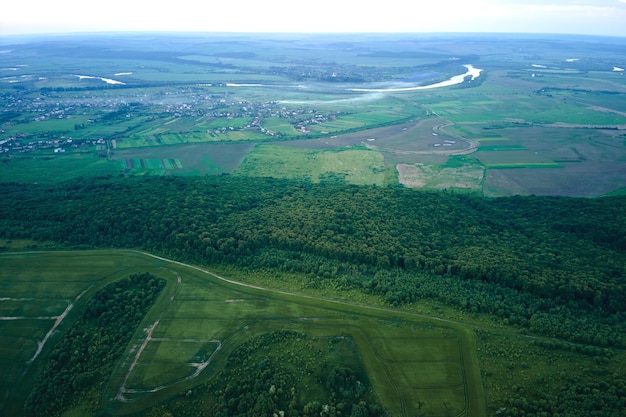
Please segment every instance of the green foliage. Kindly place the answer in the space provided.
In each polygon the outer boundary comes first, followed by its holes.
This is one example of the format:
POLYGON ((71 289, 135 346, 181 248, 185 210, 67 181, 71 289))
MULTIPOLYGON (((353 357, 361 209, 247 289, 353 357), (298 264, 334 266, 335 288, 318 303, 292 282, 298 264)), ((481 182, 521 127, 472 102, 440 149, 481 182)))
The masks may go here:
MULTIPOLYGON (((376 417, 385 415, 382 408, 375 399, 367 382, 357 380, 357 373, 364 373, 336 363, 337 358, 333 358, 335 344, 321 342, 304 334, 292 331, 276 331, 253 338, 237 347, 230 356, 223 371, 208 383, 197 387, 187 393, 184 399, 172 399, 164 407, 175 415, 201 410, 209 415, 231 417, 284 416, 336 417, 346 415, 376 417), (332 368, 325 383, 326 372, 332 368)), ((154 409, 164 412, 162 406, 154 409)))
POLYGON ((577 417, 582 415, 590 417, 623 417, 626 404, 626 378, 615 376, 602 377, 598 382, 586 383, 581 383, 575 380, 570 381, 555 393, 544 392, 538 387, 533 387, 527 392, 523 389, 519 390, 514 397, 509 400, 508 406, 501 410, 498 415, 506 417, 529 416, 550 416, 577 417), (527 399, 528 394, 537 399, 527 399))
POLYGON ((202 264, 221 263, 238 265, 251 270, 265 268, 310 274, 312 286, 325 281, 383 296, 393 306, 413 302, 421 298, 434 298, 469 312, 487 312, 537 333, 598 346, 626 347, 625 327, 626 293, 622 275, 626 267, 626 211, 623 197, 592 199, 536 197, 515 197, 490 200, 467 195, 415 192, 411 190, 298 182, 265 178, 246 178, 224 176, 201 179, 169 178, 83 180, 48 186, 5 183, 1 185, 0 220, 5 238, 24 238, 98 247, 141 247, 179 260, 202 264))
POLYGON ((25 416, 58 416, 77 399, 86 395, 89 390, 104 383, 107 379, 117 359, 122 353, 139 323, 165 285, 165 281, 148 274, 134 274, 123 280, 111 284, 97 292, 86 306, 81 316, 64 335, 49 356, 48 361, 26 401, 25 416))
POLYGON ((366 391, 366 387, 361 382, 357 380, 357 377, 352 369, 340 366, 341 367, 334 367, 330 372, 326 383, 328 388, 333 392, 341 399, 348 399, 359 398, 366 391))

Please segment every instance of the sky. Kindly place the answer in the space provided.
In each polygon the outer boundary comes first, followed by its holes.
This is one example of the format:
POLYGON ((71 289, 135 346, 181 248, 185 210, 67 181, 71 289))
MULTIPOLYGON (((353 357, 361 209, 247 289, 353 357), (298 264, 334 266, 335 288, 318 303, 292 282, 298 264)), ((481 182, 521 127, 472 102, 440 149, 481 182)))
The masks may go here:
POLYGON ((17 34, 128 31, 276 32, 459 32, 499 32, 588 34, 626 37, 626 0, 433 0, 426 2, 412 2, 408 0, 310 0, 306 2, 295 0, 114 0, 87 3, 83 0, 11 0, 2 4, 0 19, 0 36, 17 34))

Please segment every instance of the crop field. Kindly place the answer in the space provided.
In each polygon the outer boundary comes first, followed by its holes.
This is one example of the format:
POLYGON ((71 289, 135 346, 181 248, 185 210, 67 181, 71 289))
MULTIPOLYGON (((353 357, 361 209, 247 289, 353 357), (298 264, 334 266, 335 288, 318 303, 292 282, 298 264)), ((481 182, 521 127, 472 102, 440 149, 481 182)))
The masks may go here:
MULTIPOLYGON (((59 335, 54 331, 62 331, 74 316, 73 312, 80 306, 86 293, 102 286, 110 280, 123 278, 125 272, 112 270, 103 274, 101 270, 113 266, 106 257, 90 256, 80 253, 66 253, 62 256, 50 254, 25 254, 10 256, 2 255, 0 274, 0 305, 2 309, 1 323, 2 329, 2 355, 0 359, 4 374, 14 377, 0 379, 0 396, 4 415, 18 415, 15 410, 20 410, 32 382, 33 374, 41 361, 40 354, 49 352, 51 346, 59 335), (17 408, 8 412, 10 406, 17 408)), ((138 266, 143 263, 139 260, 138 266)))
POLYGON ((528 168, 562 168, 562 165, 552 162, 503 162, 501 163, 487 163, 486 167, 490 169, 505 169, 528 168))
POLYGON ((487 169, 484 187, 485 195, 538 194, 590 196, 608 193, 626 174, 623 150, 624 136, 615 130, 557 127, 521 126, 513 124, 499 126, 502 136, 486 136, 492 129, 493 123, 484 125, 464 126, 465 134, 480 144, 474 156, 484 164, 487 169))
POLYGON ((183 168, 183 166, 180 160, 168 158, 169 159, 127 159, 120 161, 122 168, 127 173, 134 175, 165 175, 175 170, 179 170, 183 168))
POLYGON ((93 176, 118 175, 120 171, 120 165, 114 161, 99 157, 93 154, 79 155, 75 154, 57 155, 32 155, 25 154, 3 159, 0 163, 0 177, 4 181, 29 182, 28 183, 61 181, 86 175, 93 176))
POLYGON ((246 143, 219 143, 212 144, 174 145, 170 146, 152 147, 144 149, 126 149, 114 151, 112 159, 123 169, 130 169, 138 173, 145 172, 146 168, 141 166, 141 160, 164 161, 170 161, 165 165, 174 168, 166 172, 178 175, 213 175, 232 172, 240 163, 253 145, 246 143), (128 161, 134 161, 132 168, 128 168, 128 161))
POLYGON ((386 183, 386 170, 383 156, 378 152, 364 148, 358 149, 354 148, 343 150, 327 150, 309 149, 290 146, 266 145, 257 145, 247 156, 239 168, 235 171, 235 175, 258 176, 268 176, 280 178, 306 178, 314 182, 334 180, 339 180, 354 184, 382 185, 386 183))
POLYGON ((3 378, 0 393, 8 415, 17 410, 6 407, 22 404, 38 368, 58 336, 73 320, 81 306, 96 290, 113 281, 138 271, 150 272, 168 280, 167 288, 144 320, 108 383, 104 398, 114 398, 108 406, 120 413, 140 410, 178 392, 182 392, 218 374, 232 350, 249 338, 277 330, 294 330, 320 340, 339 337, 354 340, 375 392, 393 416, 412 416, 418 414, 446 416, 481 416, 484 404, 472 335, 457 324, 437 322, 403 313, 307 298, 240 285, 222 279, 201 269, 130 251, 87 251, 82 252, 37 252, 0 255, 3 267, 0 271, 0 307, 3 347, 0 351, 3 373, 15 378, 3 378))
POLYGON ((626 124, 626 117, 622 114, 607 112, 579 103, 562 102, 557 105, 553 102, 554 98, 537 95, 529 95, 525 97, 511 96, 496 102, 485 102, 479 103, 471 100, 463 99, 453 102, 435 103, 431 106, 437 114, 456 123, 462 123, 485 122, 513 118, 532 123, 544 124, 557 123, 609 126, 626 124))
POLYGON ((481 162, 487 166, 505 164, 522 165, 524 164, 531 165, 554 164, 554 162, 548 158, 537 152, 528 151, 522 147, 519 149, 513 149, 509 147, 503 148, 489 148, 486 150, 479 149, 475 155, 481 162))

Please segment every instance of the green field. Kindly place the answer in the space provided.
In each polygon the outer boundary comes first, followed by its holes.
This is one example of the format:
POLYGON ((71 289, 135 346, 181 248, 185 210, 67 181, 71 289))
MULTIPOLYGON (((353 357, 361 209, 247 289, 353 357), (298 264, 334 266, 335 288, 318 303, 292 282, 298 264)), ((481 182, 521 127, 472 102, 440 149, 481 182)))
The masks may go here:
POLYGON ((499 145, 483 146, 481 145, 479 150, 482 152, 497 151, 508 151, 527 150, 527 148, 523 146, 513 145, 499 145))
POLYGON ((380 153, 366 149, 320 150, 272 145, 257 145, 247 156, 239 168, 235 171, 235 175, 258 176, 264 176, 280 178, 306 178, 313 182, 326 181, 344 181, 351 184, 368 185, 386 185, 386 171, 383 157, 380 153))
POLYGON ((562 168, 562 165, 555 162, 518 162, 516 163, 486 163, 485 166, 489 169, 509 169, 532 168, 562 168))
POLYGON ((441 116, 446 118, 455 123, 484 123, 513 118, 530 123, 545 124, 560 123, 592 126, 597 125, 602 126, 621 125, 626 124, 626 116, 617 112, 608 111, 590 106, 583 102, 573 103, 556 103, 553 97, 538 96, 527 92, 523 97, 510 97, 497 103, 479 103, 472 101, 473 96, 466 97, 466 99, 452 102, 434 103, 430 106, 441 116))
POLYGON ((121 160, 120 163, 121 168, 127 173, 134 175, 142 175, 146 174, 151 175, 162 175, 170 173, 170 171, 180 170, 184 167, 179 159, 168 158, 164 159, 129 159, 121 160))
POLYGON ((86 175, 91 176, 116 175, 120 173, 120 166, 114 162, 91 154, 85 155, 45 155, 31 156, 23 155, 2 159, 0 166, 0 176, 3 181, 30 182, 30 183, 41 182, 62 181, 86 175))
POLYGON ((358 354, 376 394, 392 416, 409 416, 424 412, 445 416, 482 416, 485 407, 472 332, 459 325, 389 310, 371 308, 284 293, 238 284, 199 268, 131 251, 86 251, 82 252, 37 252, 0 255, 3 266, 0 277, 3 298, 0 302, 5 313, 20 312, 21 316, 13 320, 3 320, 3 346, 13 346, 0 351, 5 374, 16 378, 3 379, 0 395, 5 401, 4 415, 16 415, 34 376, 59 335, 53 328, 61 332, 69 326, 83 303, 98 289, 133 272, 149 272, 169 281, 167 287, 138 330, 108 383, 104 397, 110 400, 102 405, 119 413, 142 410, 167 397, 212 379, 223 369, 229 354, 241 344, 254 337, 279 330, 291 330, 308 335, 314 339, 340 337, 352 339, 358 348, 358 354), (54 327, 59 310, 70 303, 74 304, 67 316, 54 327), (36 344, 45 340, 41 354, 36 356, 36 344), (39 317, 41 311, 48 311, 49 317, 39 317), (131 404, 116 399, 132 399, 131 404))

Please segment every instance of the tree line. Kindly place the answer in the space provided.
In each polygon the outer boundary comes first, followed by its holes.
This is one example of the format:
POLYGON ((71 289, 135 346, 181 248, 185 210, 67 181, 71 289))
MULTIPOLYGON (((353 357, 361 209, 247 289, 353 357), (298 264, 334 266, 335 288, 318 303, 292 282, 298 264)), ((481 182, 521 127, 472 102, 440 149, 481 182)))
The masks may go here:
POLYGON ((491 199, 443 192, 424 192, 394 187, 388 188, 262 178, 246 178, 227 175, 203 178, 164 177, 140 178, 90 178, 49 185, 0 183, 0 235, 5 238, 23 238, 58 242, 66 246, 140 248, 183 261, 206 265, 223 263, 251 269, 266 268, 309 275, 312 285, 330 284, 335 288, 354 288, 383 297, 389 304, 399 305, 425 298, 436 299, 461 310, 493 314, 512 325, 523 327, 539 334, 602 347, 626 347, 626 197, 582 198, 523 196, 491 199))

